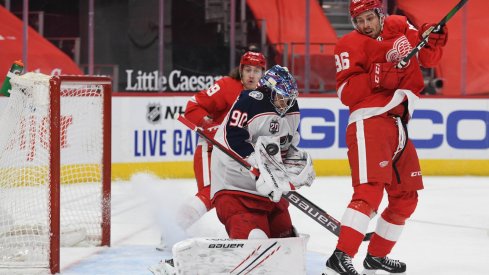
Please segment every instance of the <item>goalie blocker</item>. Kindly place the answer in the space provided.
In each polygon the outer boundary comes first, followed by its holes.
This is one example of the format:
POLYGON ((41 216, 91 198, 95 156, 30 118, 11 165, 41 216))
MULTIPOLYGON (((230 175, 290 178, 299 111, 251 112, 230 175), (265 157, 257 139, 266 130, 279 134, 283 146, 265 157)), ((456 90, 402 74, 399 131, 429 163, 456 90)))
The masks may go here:
POLYGON ((307 243, 309 236, 302 234, 298 237, 287 238, 253 239, 246 240, 240 239, 228 239, 194 238, 182 241, 174 245, 172 251, 174 256, 173 261, 170 260, 162 261, 158 266, 150 267, 150 271, 158 275, 166 274, 177 275, 240 274, 268 274, 272 275, 293 274, 306 274, 306 259, 305 259, 307 243))

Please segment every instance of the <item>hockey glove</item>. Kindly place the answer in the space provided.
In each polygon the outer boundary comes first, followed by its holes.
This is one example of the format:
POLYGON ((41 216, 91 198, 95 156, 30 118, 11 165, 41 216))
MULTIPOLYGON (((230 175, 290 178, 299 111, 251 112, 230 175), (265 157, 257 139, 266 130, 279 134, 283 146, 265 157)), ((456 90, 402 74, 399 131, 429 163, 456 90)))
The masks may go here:
POLYGON ((294 146, 291 146, 286 157, 284 161, 284 165, 286 169, 292 184, 297 188, 304 186, 311 186, 316 176, 313 166, 311 157, 306 151, 298 149, 294 146))
POLYGON ((279 141, 278 137, 259 136, 255 145, 255 157, 260 171, 260 175, 256 182, 256 189, 258 193, 269 198, 274 202, 280 201, 282 194, 291 191, 290 180, 287 175, 287 173, 282 161, 281 155, 279 154, 279 150, 269 150, 273 146, 277 146, 279 149, 279 141), (275 154, 270 154, 270 152, 275 152, 275 154))
POLYGON ((369 75, 370 73, 371 87, 375 93, 387 89, 392 90, 397 89, 402 79, 406 72, 406 68, 398 69, 395 63, 388 62, 386 63, 376 63, 372 64, 370 70, 369 75))
POLYGON ((213 138, 219 127, 219 124, 215 123, 211 117, 207 116, 206 116, 201 120, 200 125, 200 127, 203 129, 204 133, 213 138))
MULTIPOLYGON (((428 47, 434 48, 435 47, 442 47, 446 45, 448 38, 448 29, 446 25, 444 25, 439 31, 435 32, 431 32, 429 35, 427 43, 428 47)), ((418 36, 419 34, 420 39, 422 39, 427 35, 428 31, 429 31, 436 26, 436 24, 424 23, 420 28, 418 31, 418 36)))

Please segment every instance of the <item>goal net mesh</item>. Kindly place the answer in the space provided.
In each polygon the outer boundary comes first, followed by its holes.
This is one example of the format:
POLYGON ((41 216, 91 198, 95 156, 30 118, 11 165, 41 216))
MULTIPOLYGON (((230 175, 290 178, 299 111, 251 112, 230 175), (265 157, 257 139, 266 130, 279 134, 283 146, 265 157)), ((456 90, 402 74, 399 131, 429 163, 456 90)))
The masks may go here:
POLYGON ((50 224, 54 211, 50 203, 52 183, 50 169, 59 169, 60 177, 60 240, 61 246, 87 246, 100 245, 103 204, 102 195, 103 109, 104 99, 102 85, 92 84, 88 81, 61 83, 60 95, 60 113, 59 122, 60 136, 51 136, 50 118, 51 112, 50 97, 55 96, 48 76, 35 73, 28 73, 20 77, 11 78, 12 88, 10 98, 0 117, 0 267, 47 267, 49 263, 50 239, 50 224), (52 139, 59 139, 60 167, 50 167, 50 160, 56 152, 51 146, 52 139))

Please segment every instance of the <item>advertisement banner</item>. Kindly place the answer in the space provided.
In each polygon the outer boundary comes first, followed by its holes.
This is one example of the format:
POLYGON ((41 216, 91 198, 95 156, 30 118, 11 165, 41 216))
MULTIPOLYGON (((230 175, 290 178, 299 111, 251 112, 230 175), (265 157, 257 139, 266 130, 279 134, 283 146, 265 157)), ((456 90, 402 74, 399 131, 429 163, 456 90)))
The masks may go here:
MULTIPOLYGON (((416 102, 416 109, 409 124, 409 136, 417 147, 424 174, 489 174, 489 98, 472 99, 464 98, 425 98, 416 102)), ((165 167, 157 169, 157 174, 166 173, 192 176, 191 161, 198 137, 175 119, 178 113, 183 113, 186 103, 191 95, 183 96, 165 96, 156 95, 134 97, 118 96, 113 98, 113 149, 113 163, 151 164, 165 167)), ((348 122, 349 110, 335 97, 304 97, 298 99, 301 109, 300 140, 299 147, 308 151, 314 160, 315 168, 319 175, 344 175, 349 174, 345 133, 348 122)))
MULTIPOLYGON (((112 173, 114 178, 126 179, 136 172, 149 172, 161 177, 193 177, 193 156, 199 137, 176 120, 177 115, 184 112, 187 101, 191 98, 192 94, 158 94, 118 93, 113 95, 112 104, 112 173)), ((408 126, 409 137, 416 146, 424 175, 489 175, 489 98, 424 98, 416 102, 413 116, 408 126)), ((299 98, 301 113, 300 133, 301 137, 299 147, 308 151, 312 156, 317 174, 321 176, 328 175, 349 175, 350 171, 347 158, 347 147, 345 141, 345 134, 348 123, 349 110, 335 97, 308 97, 299 98)), ((0 96, 0 108, 4 107, 8 99, 0 96)), ((62 155, 70 154, 68 147, 62 149, 62 155)), ((67 143, 74 132, 68 129, 67 143)))

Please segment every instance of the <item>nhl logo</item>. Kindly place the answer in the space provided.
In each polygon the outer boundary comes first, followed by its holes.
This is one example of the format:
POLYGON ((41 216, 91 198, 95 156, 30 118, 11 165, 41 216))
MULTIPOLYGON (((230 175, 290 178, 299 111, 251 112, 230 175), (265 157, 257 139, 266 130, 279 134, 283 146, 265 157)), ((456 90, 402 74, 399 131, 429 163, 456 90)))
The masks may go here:
POLYGON ((161 118, 161 104, 157 103, 152 103, 154 104, 148 104, 147 113, 146 117, 149 123, 155 124, 159 122, 161 118))

